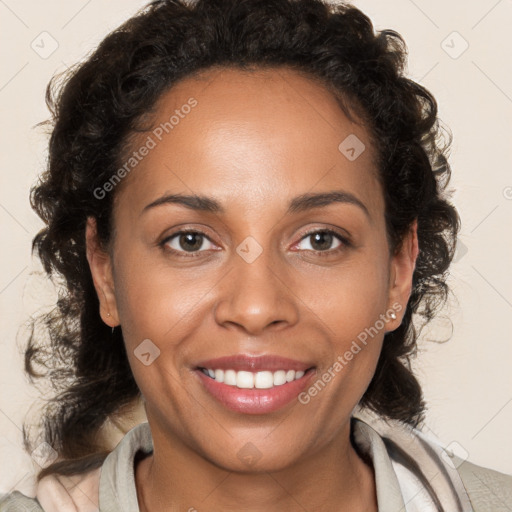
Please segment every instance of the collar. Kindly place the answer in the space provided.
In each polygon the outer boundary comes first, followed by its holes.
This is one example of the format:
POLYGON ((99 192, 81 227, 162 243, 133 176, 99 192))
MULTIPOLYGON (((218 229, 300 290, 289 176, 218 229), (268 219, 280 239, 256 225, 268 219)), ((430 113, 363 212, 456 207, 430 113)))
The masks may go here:
MULTIPOLYGON (((448 451, 428 427, 422 431, 400 422, 386 419, 360 409, 353 416, 359 427, 353 431, 356 445, 370 451, 374 465, 378 464, 379 458, 383 457, 392 464, 394 475, 399 475, 398 480, 402 503, 398 510, 402 512, 428 511, 475 512, 457 469, 464 461, 448 451), (404 495, 409 496, 404 504, 404 495), (379 439, 384 446, 383 451, 379 439)), ((388 512, 387 499, 393 499, 386 492, 386 500, 379 502, 379 511, 388 512)), ((376 474, 378 499, 380 489, 378 483, 379 475, 376 474)), ((394 494, 396 487, 390 491, 394 494)))
MULTIPOLYGON (((411 481, 419 483, 419 489, 427 492, 434 511, 445 510, 456 512, 473 512, 470 502, 455 466, 448 458, 445 451, 435 440, 427 438, 422 432, 394 421, 385 421, 381 418, 359 414, 353 417, 352 425, 354 440, 358 448, 370 458, 374 468, 379 512, 407 512, 417 510, 411 502, 404 502, 405 487, 411 488, 411 481), (400 467, 403 471, 396 471, 400 467)), ((99 498, 100 510, 107 510, 111 512, 139 512, 134 473, 134 457, 138 450, 147 453, 153 452, 153 442, 148 422, 144 422, 131 429, 105 460, 101 469, 99 488, 99 498)))
POLYGON ((99 509, 111 512, 139 512, 138 500, 135 485, 134 462, 135 453, 140 450, 147 454, 153 451, 153 443, 150 428, 148 422, 144 422, 129 430, 112 452, 108 455, 103 464, 101 470, 99 488, 99 509))

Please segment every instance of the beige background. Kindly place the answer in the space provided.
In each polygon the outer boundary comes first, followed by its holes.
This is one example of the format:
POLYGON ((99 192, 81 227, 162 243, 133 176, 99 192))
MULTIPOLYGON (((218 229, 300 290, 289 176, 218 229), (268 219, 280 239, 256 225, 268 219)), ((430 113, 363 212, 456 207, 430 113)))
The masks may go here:
MULTIPOLYGON (((409 47, 409 75, 430 89, 440 104, 440 117, 454 134, 452 153, 454 200, 463 220, 460 250, 451 273, 451 282, 456 298, 444 313, 453 320, 453 336, 447 344, 429 343, 428 339, 446 339, 451 330, 447 321, 439 321, 423 336, 417 366, 429 407, 427 426, 446 444, 476 463, 512 474, 512 446, 507 440, 512 424, 512 244, 511 240, 512 208, 512 74, 510 64, 512 44, 512 0, 482 0, 477 2, 429 0, 359 0, 354 3, 371 17, 377 29, 391 28, 403 35, 409 47)), ((0 0, 0 42, 1 63, 0 92, 2 141, 0 183, 1 268, 0 279, 0 461, 0 493, 16 488, 31 493, 32 459, 21 449, 21 423, 37 394, 23 375, 19 343, 24 338, 18 329, 36 309, 52 303, 53 293, 34 272, 40 267, 30 254, 31 239, 42 225, 28 204, 28 191, 45 162, 46 139, 43 130, 32 127, 48 117, 44 102, 45 86, 52 75, 81 58, 109 32, 145 3, 137 0, 84 0, 52 1, 0 0)))

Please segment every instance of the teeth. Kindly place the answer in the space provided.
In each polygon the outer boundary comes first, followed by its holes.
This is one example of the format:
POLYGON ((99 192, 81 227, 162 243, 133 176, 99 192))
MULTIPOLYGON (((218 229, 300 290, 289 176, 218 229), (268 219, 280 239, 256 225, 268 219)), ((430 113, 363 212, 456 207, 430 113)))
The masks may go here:
POLYGON ((238 371, 236 377, 236 386, 239 388, 243 388, 250 389, 254 387, 254 377, 253 373, 245 371, 238 371))
POLYGON ((281 371, 276 371, 273 375, 273 385, 282 385, 286 383, 286 372, 283 370, 279 370, 281 371))
POLYGON ((287 370, 279 370, 274 372, 268 371, 262 371, 254 373, 247 371, 240 371, 216 369, 201 369, 207 375, 218 382, 244 389, 266 389, 282 385, 288 382, 302 378, 306 372, 303 371, 287 370))
MULTIPOLYGON (((224 374, 224 380, 223 382, 228 385, 236 386, 237 382, 237 378, 236 373, 234 370, 226 370, 224 374)), ((217 378, 214 379, 217 380, 217 378)), ((221 382, 223 381, 218 381, 221 382)))
POLYGON ((254 379, 254 387, 258 389, 266 389, 270 388, 274 386, 274 382, 273 373, 269 371, 262 371, 256 373, 254 379))

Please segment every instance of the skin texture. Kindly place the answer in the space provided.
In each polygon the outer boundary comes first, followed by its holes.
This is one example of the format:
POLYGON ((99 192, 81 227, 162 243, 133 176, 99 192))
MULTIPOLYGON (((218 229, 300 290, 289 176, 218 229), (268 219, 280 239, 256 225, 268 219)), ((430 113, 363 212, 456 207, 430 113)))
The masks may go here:
MULTIPOLYGON (((409 295, 418 249, 414 225, 398 252, 391 256, 386 235, 383 194, 377 178, 373 151, 365 128, 350 121, 324 86, 287 68, 251 71, 213 69, 179 83, 161 97, 154 111, 153 128, 164 122, 192 96, 198 103, 142 160, 116 189, 114 216, 115 236, 111 247, 104 251, 97 242, 94 220, 89 218, 86 232, 89 263, 100 302, 100 315, 109 326, 121 325, 132 370, 144 398, 155 447, 154 453, 136 466, 136 482, 141 510, 278 511, 377 510, 373 470, 360 458, 350 442, 350 416, 373 376, 385 332, 398 328, 409 295), (275 354, 314 364, 317 372, 311 379, 320 378, 361 332, 374 324, 393 304, 403 306, 396 319, 387 318, 385 326, 306 406, 294 401, 276 412, 251 416, 228 410, 205 391, 194 369, 201 360, 242 353, 253 355, 275 354), (289 201, 301 194, 327 192, 339 189, 354 195, 366 206, 367 213, 357 205, 340 202, 302 212, 286 214, 289 201), (169 193, 198 194, 214 197, 226 213, 199 212, 171 203, 144 210, 147 205, 169 193), (163 245, 158 244, 184 227, 204 232, 194 252, 188 252, 178 236, 163 245), (160 356, 147 367, 134 356, 134 349, 147 338, 160 349, 160 356), (367 148, 352 162, 337 147, 350 134, 355 134, 367 148), (249 264, 235 250, 250 235, 263 251, 249 264), (350 241, 349 246, 335 238, 320 245, 307 231, 333 229, 350 241), (237 454, 250 442, 262 456, 250 466, 237 454)), ((132 139, 132 150, 138 148, 148 137, 148 131, 132 139)))

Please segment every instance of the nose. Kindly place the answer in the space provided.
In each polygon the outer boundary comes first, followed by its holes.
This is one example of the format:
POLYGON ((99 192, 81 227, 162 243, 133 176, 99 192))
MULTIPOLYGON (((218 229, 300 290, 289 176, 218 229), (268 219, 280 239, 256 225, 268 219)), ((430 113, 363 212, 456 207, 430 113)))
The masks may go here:
POLYGON ((235 253, 232 269, 218 290, 219 294, 214 310, 215 319, 218 324, 227 327, 234 326, 252 335, 258 335, 269 329, 281 329, 293 325, 299 320, 298 300, 293 291, 293 285, 287 277, 288 273, 271 262, 266 250, 256 260, 249 263, 235 253))

